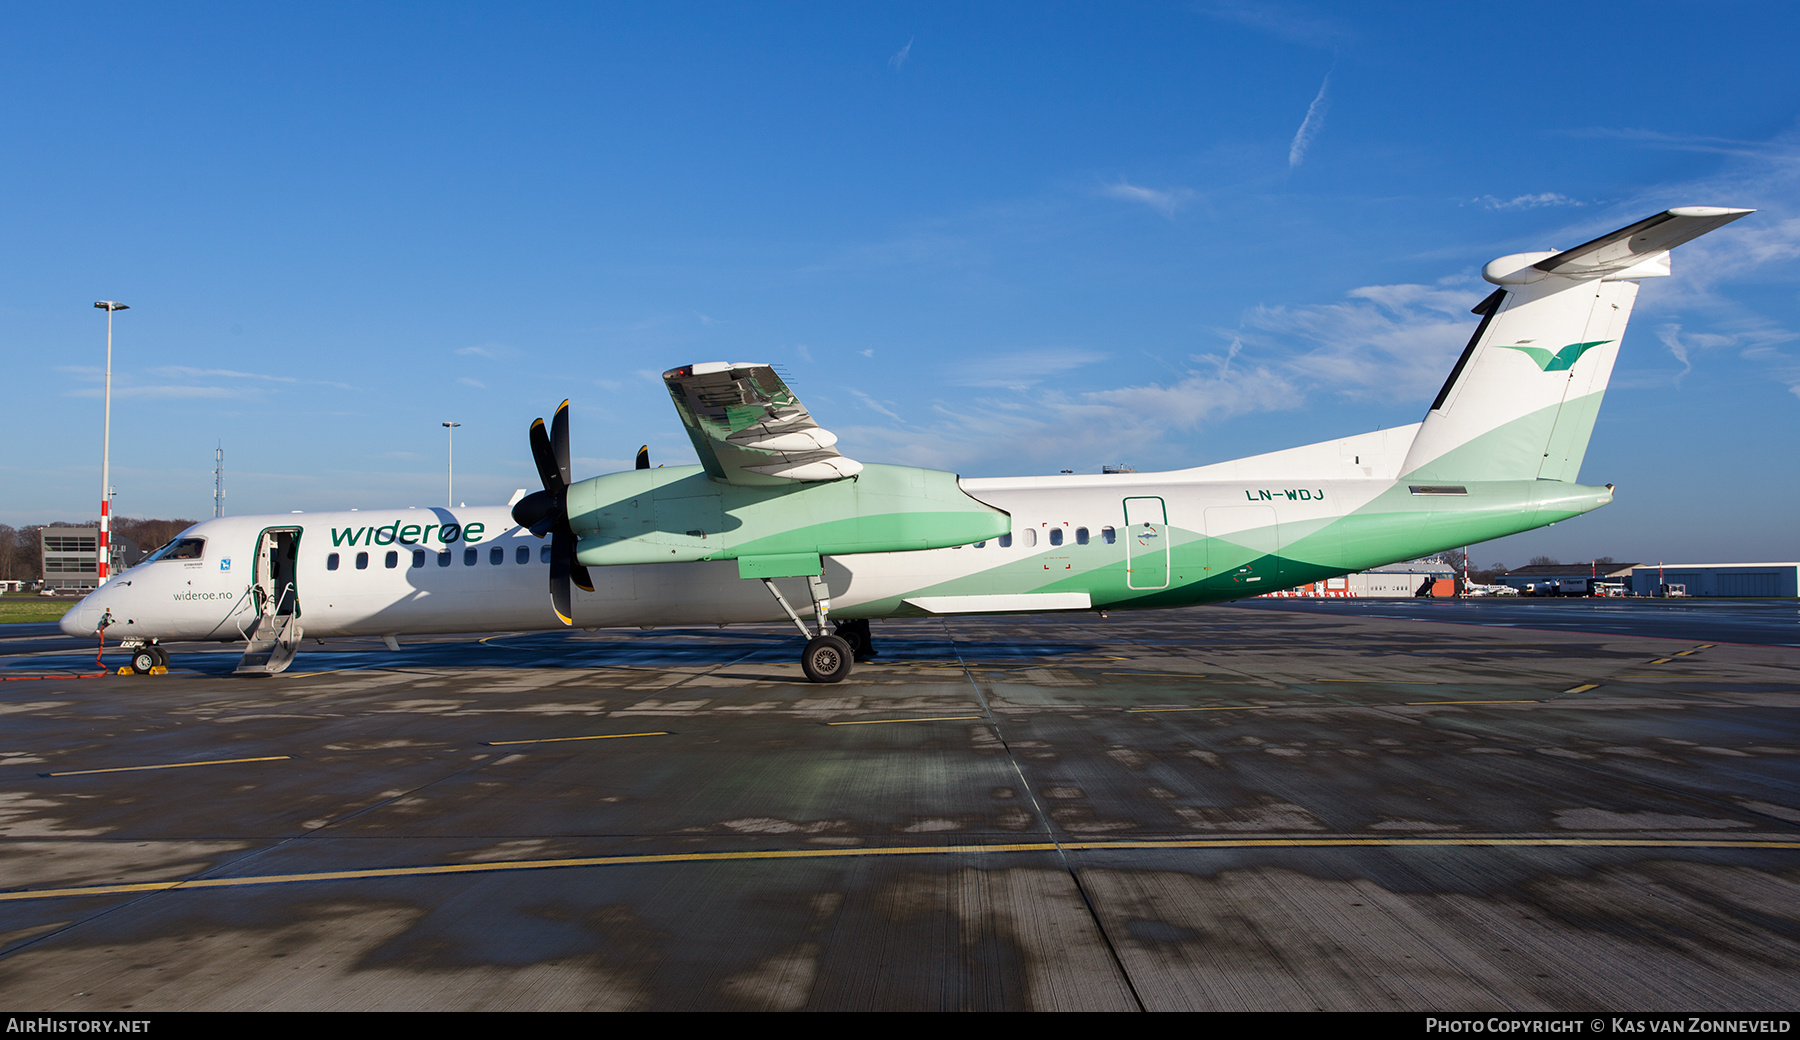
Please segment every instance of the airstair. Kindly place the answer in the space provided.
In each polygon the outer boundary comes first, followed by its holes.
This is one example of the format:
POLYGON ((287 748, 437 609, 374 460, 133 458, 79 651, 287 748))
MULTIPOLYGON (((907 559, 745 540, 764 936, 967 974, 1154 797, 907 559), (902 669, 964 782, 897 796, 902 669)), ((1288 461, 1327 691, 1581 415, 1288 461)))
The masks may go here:
POLYGON ((274 675, 283 671, 292 663, 302 638, 302 627, 297 614, 262 616, 251 635, 245 653, 233 673, 239 675, 274 675))

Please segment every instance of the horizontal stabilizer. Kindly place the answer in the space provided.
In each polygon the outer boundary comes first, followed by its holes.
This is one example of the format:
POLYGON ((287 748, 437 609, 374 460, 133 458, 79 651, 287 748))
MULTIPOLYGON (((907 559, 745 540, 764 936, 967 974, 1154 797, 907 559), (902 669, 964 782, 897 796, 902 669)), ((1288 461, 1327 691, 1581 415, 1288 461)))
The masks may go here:
POLYGON ((1666 275, 1666 254, 1670 250, 1755 211, 1716 207, 1683 207, 1671 209, 1573 248, 1549 254, 1515 254, 1495 260, 1486 266, 1482 276, 1492 283, 1505 286, 1532 284, 1552 274, 1578 279, 1606 278, 1645 264, 1652 265, 1642 273, 1647 276, 1666 275))

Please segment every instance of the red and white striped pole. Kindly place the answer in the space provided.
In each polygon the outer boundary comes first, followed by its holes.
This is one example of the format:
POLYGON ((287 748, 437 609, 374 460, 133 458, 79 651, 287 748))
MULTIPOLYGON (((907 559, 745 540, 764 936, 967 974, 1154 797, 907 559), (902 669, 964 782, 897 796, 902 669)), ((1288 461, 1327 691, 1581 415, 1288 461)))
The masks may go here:
POLYGON ((126 305, 113 301, 96 301, 93 306, 107 311, 107 344, 104 393, 102 488, 99 534, 98 538, 97 583, 102 584, 109 578, 110 549, 109 545, 111 488, 110 483, 110 407, 113 312, 130 308, 126 305))

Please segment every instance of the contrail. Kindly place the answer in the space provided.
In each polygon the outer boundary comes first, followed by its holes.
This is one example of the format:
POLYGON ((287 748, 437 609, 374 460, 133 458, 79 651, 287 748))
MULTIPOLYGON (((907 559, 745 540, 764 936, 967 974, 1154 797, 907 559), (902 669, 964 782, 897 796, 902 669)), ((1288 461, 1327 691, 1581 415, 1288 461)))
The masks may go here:
POLYGON ((1328 72, 1321 85, 1291 143, 1289 157, 1290 169, 1299 166, 1311 142, 1322 128, 1323 119, 1328 106, 1327 95, 1330 73, 1328 72))

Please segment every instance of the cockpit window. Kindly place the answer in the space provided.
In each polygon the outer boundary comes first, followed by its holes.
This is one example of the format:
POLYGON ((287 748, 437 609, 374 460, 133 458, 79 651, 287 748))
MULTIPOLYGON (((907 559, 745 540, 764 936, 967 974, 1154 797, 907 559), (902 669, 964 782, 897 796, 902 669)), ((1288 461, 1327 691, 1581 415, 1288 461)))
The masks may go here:
POLYGON ((148 563, 160 560, 199 560, 203 558, 205 539, 192 537, 178 537, 142 561, 148 563))

